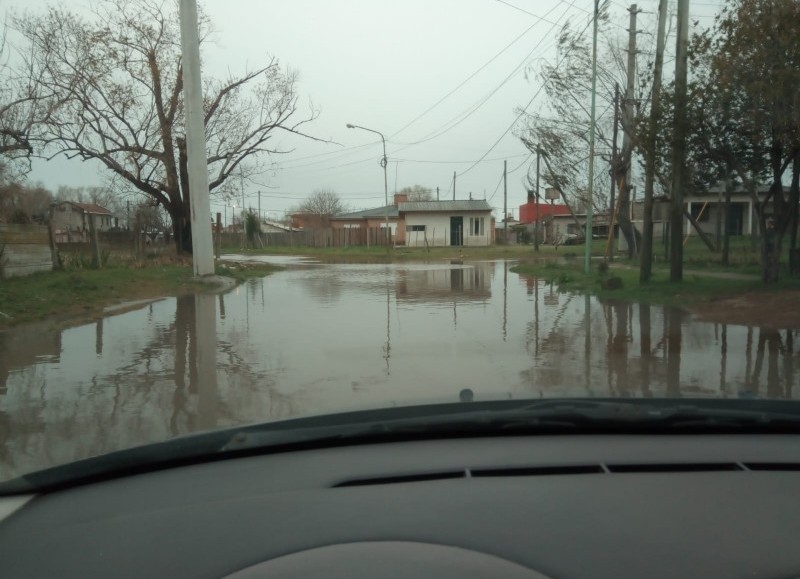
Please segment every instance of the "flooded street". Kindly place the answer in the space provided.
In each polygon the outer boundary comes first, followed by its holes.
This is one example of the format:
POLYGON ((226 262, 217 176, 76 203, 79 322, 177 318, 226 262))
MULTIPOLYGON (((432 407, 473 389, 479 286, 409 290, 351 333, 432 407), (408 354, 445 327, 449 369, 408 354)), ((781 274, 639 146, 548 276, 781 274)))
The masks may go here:
POLYGON ((204 294, 165 299, 103 320, 57 332, 21 327, 0 335, 0 478, 143 443, 224 426, 310 414, 423 402, 458 401, 461 389, 472 388, 476 399, 573 396, 792 397, 796 386, 794 332, 697 322, 680 310, 636 304, 603 303, 594 298, 559 293, 554 286, 512 274, 509 262, 373 264, 326 265, 297 261, 267 278, 252 280, 225 295, 204 294))

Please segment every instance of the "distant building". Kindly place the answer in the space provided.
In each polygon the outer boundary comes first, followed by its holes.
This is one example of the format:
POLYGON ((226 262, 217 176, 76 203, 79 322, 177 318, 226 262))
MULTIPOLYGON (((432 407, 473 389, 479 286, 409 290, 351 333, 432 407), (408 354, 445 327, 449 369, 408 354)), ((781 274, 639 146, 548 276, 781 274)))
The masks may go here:
POLYGON ((65 201, 54 204, 52 221, 56 242, 88 241, 90 228, 89 220, 94 219, 94 226, 98 232, 108 231, 114 227, 113 216, 109 210, 99 205, 90 203, 81 203, 69 201, 65 201))
POLYGON ((519 206, 520 223, 525 224, 528 232, 531 236, 538 234, 540 243, 561 243, 567 231, 560 226, 562 221, 554 219, 558 217, 571 217, 569 208, 564 204, 544 203, 536 203, 529 198, 529 202, 519 206))
POLYGON ((487 246, 494 242, 494 219, 491 214, 492 208, 485 200, 435 201, 409 202, 407 194, 395 194, 392 205, 328 216, 298 213, 292 215, 292 226, 301 229, 327 229, 338 230, 337 239, 343 235, 347 243, 368 245, 379 242, 388 222, 394 244, 414 247, 437 246, 487 246), (350 230, 344 235, 341 230, 350 230))
POLYGON ((457 200, 455 201, 433 201, 400 203, 398 208, 405 227, 405 245, 412 247, 435 246, 488 246, 494 242, 494 226, 491 207, 486 200, 457 200))

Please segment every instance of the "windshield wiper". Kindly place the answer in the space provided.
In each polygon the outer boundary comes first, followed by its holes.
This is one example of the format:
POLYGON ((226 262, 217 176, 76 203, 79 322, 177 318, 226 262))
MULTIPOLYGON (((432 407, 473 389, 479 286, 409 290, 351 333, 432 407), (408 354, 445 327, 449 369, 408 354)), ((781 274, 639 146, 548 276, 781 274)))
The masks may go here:
POLYGON ((717 433, 768 434, 783 433, 800 434, 800 406, 793 402, 718 400, 683 401, 644 399, 619 400, 609 399, 556 399, 533 402, 525 401, 474 402, 393 408, 285 420, 192 435, 154 444, 116 452, 33 473, 0 484, 0 495, 48 491, 103 480, 180 466, 253 455, 335 446, 444 438, 565 434, 706 434, 717 433))

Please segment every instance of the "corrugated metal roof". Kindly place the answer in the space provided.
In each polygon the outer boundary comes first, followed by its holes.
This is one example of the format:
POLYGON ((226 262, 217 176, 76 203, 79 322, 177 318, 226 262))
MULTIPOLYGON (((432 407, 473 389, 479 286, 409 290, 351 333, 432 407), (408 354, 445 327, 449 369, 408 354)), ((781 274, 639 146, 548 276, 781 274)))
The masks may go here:
POLYGON ((470 211, 491 211, 492 208, 486 200, 456 200, 454 201, 438 201, 412 202, 400 203, 399 208, 400 212, 447 212, 470 211))
POLYGON ((111 215, 111 212, 107 209, 99 205, 91 203, 81 203, 70 201, 66 201, 62 203, 68 203, 73 205, 79 208, 85 212, 90 214, 111 215))
POLYGON ((353 219, 362 219, 380 217, 397 217, 399 214, 397 206, 391 205, 382 207, 347 213, 339 214, 331 218, 336 220, 353 219))

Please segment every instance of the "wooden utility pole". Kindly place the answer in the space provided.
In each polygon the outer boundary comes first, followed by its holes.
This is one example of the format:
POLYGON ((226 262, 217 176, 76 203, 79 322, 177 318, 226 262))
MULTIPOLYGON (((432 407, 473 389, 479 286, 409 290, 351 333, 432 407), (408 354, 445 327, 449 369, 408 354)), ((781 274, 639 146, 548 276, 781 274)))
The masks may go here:
POLYGON ((504 233, 504 242, 508 243, 508 230, 507 207, 507 161, 504 160, 503 182, 504 190, 504 209, 503 213, 504 233))
POLYGON ((100 249, 98 232, 95 221, 95 214, 88 213, 88 217, 89 227, 93 252, 94 264, 97 269, 102 269, 102 258, 100 249))
POLYGON ((536 186, 534 198, 535 208, 535 212, 534 221, 535 225, 534 230, 534 248, 537 253, 539 250, 539 229, 540 225, 539 221, 539 203, 540 181, 540 163, 541 151, 539 146, 537 143, 536 153, 537 157, 536 164, 536 186))
POLYGON ((615 212, 620 228, 625 234, 629 255, 636 256, 636 231, 630 219, 631 188, 633 160, 634 108, 635 99, 634 95, 636 71, 637 35, 637 16, 639 11, 636 4, 632 4, 629 9, 629 30, 627 65, 627 79, 622 108, 623 112, 622 119, 623 133, 622 152, 621 157, 625 165, 625 172, 623 182, 619 188, 615 212))
POLYGON ((588 275, 591 271, 591 251, 593 236, 592 218, 593 214, 595 148, 596 126, 596 95, 597 73, 597 46, 598 32, 599 0, 595 0, 594 4, 593 21, 592 71, 589 141, 588 199, 586 211, 585 238, 584 272, 588 275))
MULTIPOLYGON (((612 172, 614 167, 614 166, 618 161, 618 149, 617 145, 618 139, 618 129, 620 120, 619 109, 620 88, 618 81, 615 85, 614 108, 614 115, 612 131, 612 172)), ((610 195, 610 210, 613 215, 616 204, 616 179, 611 178, 610 195)))
POLYGON ((652 275, 653 243, 653 205, 655 174, 655 162, 657 141, 656 134, 661 114, 661 82, 662 78, 665 43, 667 17, 667 0, 660 0, 659 5, 658 27, 650 115, 648 131, 648 142, 646 148, 647 153, 645 173, 645 186, 643 210, 643 231, 642 248, 640 258, 640 283, 645 283, 649 281, 652 275))
POLYGON ((616 180, 615 176, 616 166, 618 162, 618 151, 617 147, 619 116, 619 95, 620 97, 619 83, 615 83, 614 110, 614 116, 612 132, 611 180, 610 193, 610 206, 609 210, 611 219, 606 250, 606 259, 612 262, 614 253, 613 249, 614 233, 615 228, 616 204, 615 194, 616 192, 616 180))
POLYGON ((221 213, 216 211, 216 223, 215 227, 216 235, 215 253, 217 260, 220 256, 221 236, 222 227, 221 224, 221 213))
POLYGON ((671 233, 670 240, 670 279, 673 283, 682 281, 683 267, 683 242, 682 237, 684 216, 683 191, 685 176, 686 141, 687 123, 686 119, 687 99, 688 35, 688 24, 689 0, 678 0, 675 83, 675 95, 672 164, 672 196, 670 226, 671 233))

